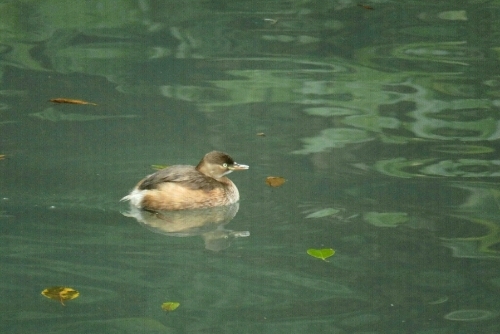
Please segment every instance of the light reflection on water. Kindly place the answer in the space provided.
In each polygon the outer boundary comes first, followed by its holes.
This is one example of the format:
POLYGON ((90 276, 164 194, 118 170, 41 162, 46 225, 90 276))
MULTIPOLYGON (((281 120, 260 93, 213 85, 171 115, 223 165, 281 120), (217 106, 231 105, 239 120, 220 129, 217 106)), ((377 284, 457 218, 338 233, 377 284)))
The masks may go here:
POLYGON ((28 5, 2 3, 3 12, 20 20, 4 20, 1 54, 0 126, 1 130, 0 190, 2 326, 11 332, 236 333, 403 333, 497 332, 499 269, 498 174, 497 141, 499 137, 497 55, 493 34, 475 34, 476 30, 493 31, 496 22, 468 7, 450 10, 456 4, 377 1, 371 11, 351 1, 271 3, 262 1, 221 3, 159 4, 147 1, 111 3, 104 1, 68 5, 65 1, 44 1, 28 5), (196 225, 189 232, 156 227, 143 215, 140 223, 121 214, 129 208, 117 201, 156 164, 195 164, 201 155, 215 148, 251 165, 246 175, 230 175, 242 193, 239 210, 219 225, 196 225), (64 306, 39 294, 44 288, 59 285, 77 289, 81 296, 64 306), (47 100, 59 97, 96 101, 96 106, 52 105, 47 100), (323 262, 306 254, 308 249, 334 248, 335 255, 323 262), (283 176, 288 182, 276 189, 265 184, 266 176, 283 176), (161 309, 162 302, 180 302, 179 308, 167 314, 161 309))

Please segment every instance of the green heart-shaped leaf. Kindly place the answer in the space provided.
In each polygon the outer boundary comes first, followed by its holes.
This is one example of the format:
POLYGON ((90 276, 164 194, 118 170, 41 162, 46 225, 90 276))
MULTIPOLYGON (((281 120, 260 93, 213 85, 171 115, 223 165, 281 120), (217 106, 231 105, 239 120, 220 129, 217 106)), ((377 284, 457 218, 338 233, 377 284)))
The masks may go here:
POLYGON ((316 258, 322 259, 322 260, 326 261, 326 258, 328 258, 334 255, 335 253, 335 251, 333 249, 329 248, 330 249, 309 249, 307 250, 307 254, 316 258))

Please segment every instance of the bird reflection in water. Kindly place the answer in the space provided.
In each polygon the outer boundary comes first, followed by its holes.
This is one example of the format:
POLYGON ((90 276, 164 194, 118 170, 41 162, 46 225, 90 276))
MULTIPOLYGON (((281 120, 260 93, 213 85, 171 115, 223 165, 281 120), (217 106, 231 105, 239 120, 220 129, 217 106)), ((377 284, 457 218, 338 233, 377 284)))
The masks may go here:
POLYGON ((169 236, 180 237, 201 236, 204 240, 206 249, 213 251, 219 251, 230 247, 231 243, 235 238, 242 237, 249 237, 250 231, 234 231, 225 229, 225 225, 229 223, 234 217, 238 211, 239 207, 238 202, 231 205, 200 209, 173 211, 152 211, 140 209, 132 205, 130 207, 130 211, 123 213, 124 216, 135 218, 141 224, 153 232, 163 234, 169 236))

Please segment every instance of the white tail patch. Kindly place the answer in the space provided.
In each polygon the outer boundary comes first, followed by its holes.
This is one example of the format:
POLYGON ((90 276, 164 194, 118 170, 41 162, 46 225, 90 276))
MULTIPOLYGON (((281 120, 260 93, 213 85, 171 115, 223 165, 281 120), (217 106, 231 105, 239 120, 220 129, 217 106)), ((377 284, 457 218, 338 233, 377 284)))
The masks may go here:
POLYGON ((132 205, 138 208, 142 208, 142 207, 141 203, 145 195, 143 190, 134 189, 129 195, 123 197, 120 201, 130 201, 131 205, 132 205))

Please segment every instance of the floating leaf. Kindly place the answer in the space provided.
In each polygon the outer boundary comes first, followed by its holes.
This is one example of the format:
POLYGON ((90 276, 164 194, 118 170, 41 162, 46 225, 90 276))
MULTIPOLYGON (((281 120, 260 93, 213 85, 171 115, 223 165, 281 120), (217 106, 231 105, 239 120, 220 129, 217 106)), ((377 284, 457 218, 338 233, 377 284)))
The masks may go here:
POLYGON ((164 169, 170 166, 166 165, 160 165, 154 164, 156 165, 151 165, 152 168, 156 170, 159 170, 164 169))
POLYGON ((260 132, 255 135, 259 136, 264 137, 267 136, 264 134, 266 133, 260 132))
POLYGON ((0 155, 0 160, 1 160, 5 159, 5 155, 0 155))
POLYGON ((318 218, 330 216, 336 214, 341 211, 339 209, 331 208, 325 208, 310 214, 305 217, 306 218, 318 218))
POLYGON ((51 99, 50 102, 57 103, 78 104, 81 105, 97 105, 96 103, 84 101, 84 100, 75 99, 59 98, 53 98, 55 99, 51 99))
POLYGON ((409 218, 406 212, 386 212, 382 213, 376 212, 368 212, 363 215, 364 220, 375 226, 380 227, 396 227, 401 224, 406 222, 409 218))
POLYGON ((274 187, 278 187, 284 184, 286 180, 282 177, 281 177, 270 176, 266 178, 266 182, 269 186, 274 187))
POLYGON ((328 258, 334 255, 335 253, 335 251, 334 250, 330 248, 331 249, 309 249, 307 250, 307 254, 316 258, 322 259, 322 260, 326 261, 326 258, 328 258))
POLYGON ((60 301, 63 306, 65 306, 64 301, 67 300, 71 300, 76 298, 79 296, 79 292, 71 288, 59 286, 54 286, 56 287, 50 287, 45 289, 40 293, 43 295, 48 298, 60 301))
POLYGON ((173 311, 179 307, 180 303, 176 302, 166 302, 162 304, 161 307, 163 310, 169 312, 169 311, 173 311))

